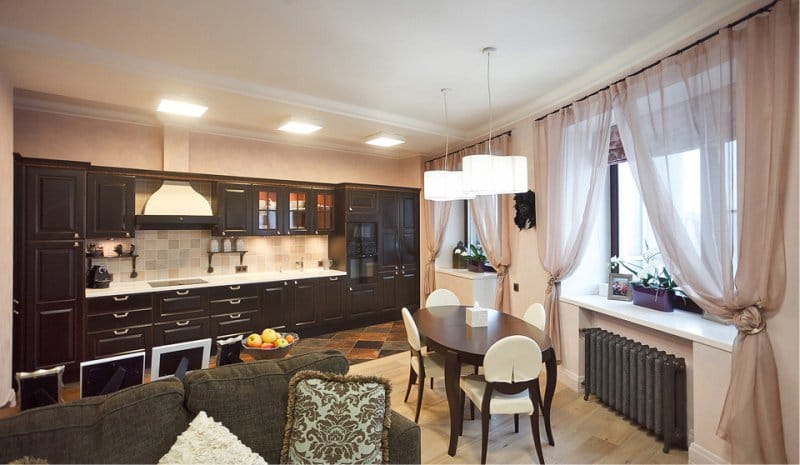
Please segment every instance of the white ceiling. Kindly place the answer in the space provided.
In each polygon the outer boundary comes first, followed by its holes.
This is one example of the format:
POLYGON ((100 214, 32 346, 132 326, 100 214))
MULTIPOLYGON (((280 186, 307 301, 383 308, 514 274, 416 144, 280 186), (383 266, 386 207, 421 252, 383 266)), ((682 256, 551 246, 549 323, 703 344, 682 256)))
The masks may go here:
POLYGON ((147 0, 125 1, 95 0, 0 0, 0 58, 18 91, 17 106, 91 112, 155 122, 155 108, 161 97, 183 98, 210 106, 200 125, 206 129, 382 156, 401 157, 441 151, 445 127, 440 88, 448 87, 450 134, 456 145, 485 134, 488 126, 486 59, 480 49, 490 45, 498 48, 491 65, 493 108, 497 127, 546 110, 570 98, 608 83, 611 78, 744 11, 763 0, 505 0, 501 1, 453 0, 147 0), (325 128, 311 136, 286 136, 274 130, 283 119, 293 115, 311 117, 323 122, 325 128), (372 148, 361 143, 365 137, 382 130, 403 135, 408 143, 393 149, 372 148))

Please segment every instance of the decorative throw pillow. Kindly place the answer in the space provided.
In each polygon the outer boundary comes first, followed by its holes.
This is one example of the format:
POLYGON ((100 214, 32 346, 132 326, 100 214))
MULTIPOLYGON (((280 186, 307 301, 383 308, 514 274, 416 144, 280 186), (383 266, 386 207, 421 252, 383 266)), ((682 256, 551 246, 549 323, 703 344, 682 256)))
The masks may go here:
POLYGON ((362 464, 389 463, 388 430, 390 424, 390 382, 386 379, 372 376, 340 375, 315 371, 301 371, 294 376, 289 385, 286 427, 280 462, 287 464, 362 464))
POLYGON ((204 411, 200 411, 190 424, 188 429, 179 435, 175 443, 167 453, 159 460, 159 464, 231 464, 254 465, 267 465, 262 457, 255 453, 243 443, 223 425, 207 415, 204 411))

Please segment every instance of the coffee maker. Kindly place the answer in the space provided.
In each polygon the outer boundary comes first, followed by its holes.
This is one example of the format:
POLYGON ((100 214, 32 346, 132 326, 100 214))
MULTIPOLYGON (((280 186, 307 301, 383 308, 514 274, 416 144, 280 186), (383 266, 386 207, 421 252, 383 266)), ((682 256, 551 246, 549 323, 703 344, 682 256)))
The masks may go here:
POLYGON ((89 270, 87 278, 87 288, 108 288, 112 280, 112 276, 105 265, 94 265, 89 270))

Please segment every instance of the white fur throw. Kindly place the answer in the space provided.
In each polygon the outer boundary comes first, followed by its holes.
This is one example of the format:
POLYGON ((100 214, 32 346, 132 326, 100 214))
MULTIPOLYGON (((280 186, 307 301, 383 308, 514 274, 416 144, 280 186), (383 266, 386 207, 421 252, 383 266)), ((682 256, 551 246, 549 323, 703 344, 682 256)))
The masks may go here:
POLYGON ((202 410, 190 424, 188 429, 180 435, 169 451, 160 459, 159 464, 229 464, 252 465, 267 465, 263 458, 254 452, 244 444, 222 424, 215 421, 202 410))

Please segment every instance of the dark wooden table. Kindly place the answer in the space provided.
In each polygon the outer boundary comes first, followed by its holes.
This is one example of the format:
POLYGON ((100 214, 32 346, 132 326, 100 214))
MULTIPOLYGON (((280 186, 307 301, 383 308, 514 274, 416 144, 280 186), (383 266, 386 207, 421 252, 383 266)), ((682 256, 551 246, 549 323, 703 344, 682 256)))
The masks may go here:
POLYGON ((446 360, 445 373, 445 382, 450 418, 450 440, 448 454, 453 457, 456 453, 460 420, 458 416, 460 396, 460 368, 462 363, 481 365, 486 352, 492 344, 507 336, 516 335, 524 335, 534 340, 542 350, 542 359, 546 366, 546 385, 543 406, 545 428, 550 446, 554 445, 550 421, 550 410, 555 389, 557 373, 555 353, 550 340, 541 330, 519 318, 488 308, 488 327, 471 327, 466 324, 466 306, 440 306, 442 307, 421 308, 412 315, 420 331, 426 338, 429 350, 434 350, 445 355, 446 360))

